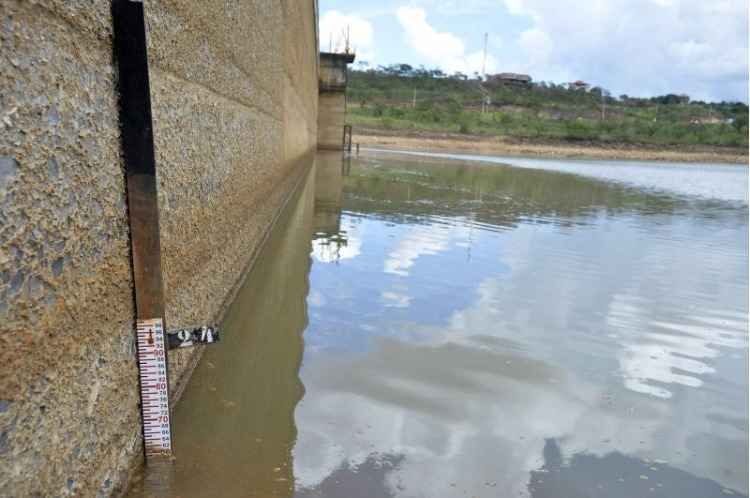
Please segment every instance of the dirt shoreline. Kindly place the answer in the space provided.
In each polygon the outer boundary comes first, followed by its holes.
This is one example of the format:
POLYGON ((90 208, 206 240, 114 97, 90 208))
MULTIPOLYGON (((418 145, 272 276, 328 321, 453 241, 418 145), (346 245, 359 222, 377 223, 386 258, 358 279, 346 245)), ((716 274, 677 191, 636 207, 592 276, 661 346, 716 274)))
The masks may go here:
POLYGON ((740 148, 698 147, 677 147, 671 146, 660 148, 649 145, 615 144, 537 143, 512 140, 501 137, 492 137, 443 133, 413 133, 398 135, 391 131, 355 129, 352 138, 353 144, 369 147, 398 149, 464 152, 513 156, 530 156, 556 158, 571 158, 687 162, 723 163, 748 165, 748 150, 740 148))

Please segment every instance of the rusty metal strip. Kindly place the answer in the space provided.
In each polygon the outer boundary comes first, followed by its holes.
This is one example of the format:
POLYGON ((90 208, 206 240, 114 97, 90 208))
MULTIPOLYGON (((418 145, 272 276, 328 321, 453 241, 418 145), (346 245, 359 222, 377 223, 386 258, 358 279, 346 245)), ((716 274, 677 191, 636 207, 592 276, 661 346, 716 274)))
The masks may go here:
POLYGON ((171 456, 171 427, 168 402, 168 382, 156 382, 149 376, 155 367, 160 379, 168 379, 164 314, 164 300, 160 251, 159 218, 148 65, 143 2, 128 0, 113 0, 112 13, 114 32, 113 51, 118 70, 119 115, 122 151, 125 169, 137 321, 141 332, 138 336, 142 412, 144 424, 144 444, 147 460, 155 456, 171 456), (154 415, 145 411, 153 394, 150 390, 154 384, 160 388, 158 395, 160 400, 166 397, 166 414, 159 414, 154 421, 154 415), (151 352, 154 338, 153 333, 158 335, 156 343, 161 345, 161 356, 151 352), (149 441, 155 430, 161 437, 158 449, 149 441), (156 361, 144 362, 148 353, 156 361), (156 323, 155 327, 147 326, 156 323))

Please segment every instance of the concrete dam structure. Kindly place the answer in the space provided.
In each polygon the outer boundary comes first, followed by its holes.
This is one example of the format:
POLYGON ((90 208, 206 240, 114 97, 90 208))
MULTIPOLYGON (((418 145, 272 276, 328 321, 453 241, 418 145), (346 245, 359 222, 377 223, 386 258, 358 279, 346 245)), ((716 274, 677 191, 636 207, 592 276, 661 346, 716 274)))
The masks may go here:
MULTIPOLYGON (((0 311, 0 496, 118 496, 143 458, 135 337, 135 316, 126 189, 118 124, 117 71, 113 61, 111 1, 88 2, 0 0, 2 19, 0 65, 0 311)), ((172 328, 219 321, 274 220, 311 161, 319 142, 322 148, 341 146, 346 63, 337 67, 344 84, 319 96, 319 76, 334 74, 319 67, 317 28, 317 0, 207 1, 195 2, 149 0, 144 3, 158 193, 162 266, 166 322, 172 328)), ((196 349, 169 352, 169 376, 172 398, 178 397, 201 353, 196 349)))
POLYGON ((343 150, 345 141, 344 130, 346 107, 347 65, 354 61, 354 53, 320 53, 320 111, 318 119, 318 142, 320 150, 343 150))

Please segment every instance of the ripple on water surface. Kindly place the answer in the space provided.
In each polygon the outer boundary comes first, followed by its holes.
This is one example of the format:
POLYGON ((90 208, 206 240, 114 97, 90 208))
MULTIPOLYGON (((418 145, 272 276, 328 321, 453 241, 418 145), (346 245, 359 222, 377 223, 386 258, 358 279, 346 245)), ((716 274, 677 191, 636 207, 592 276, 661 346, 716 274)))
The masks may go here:
POLYGON ((214 492, 225 496, 372 497, 632 497, 699 498, 747 494, 748 198, 733 194, 736 182, 747 184, 747 170, 698 167, 701 187, 694 181, 698 174, 682 165, 653 172, 653 165, 605 165, 596 172, 578 162, 527 163, 517 166, 371 153, 342 164, 340 154, 318 156, 315 172, 275 232, 226 319, 225 343, 207 352, 176 413, 177 459, 173 493, 185 497, 214 492))

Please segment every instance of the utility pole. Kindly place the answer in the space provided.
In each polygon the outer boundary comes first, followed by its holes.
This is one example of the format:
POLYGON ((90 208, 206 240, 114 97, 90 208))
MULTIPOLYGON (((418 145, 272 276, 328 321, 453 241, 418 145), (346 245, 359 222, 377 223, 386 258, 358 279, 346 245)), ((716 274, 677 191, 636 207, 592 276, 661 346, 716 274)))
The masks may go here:
POLYGON ((483 59, 482 66, 482 72, 481 81, 479 82, 479 86, 482 91, 482 102, 481 113, 484 114, 489 100, 489 94, 486 90, 482 85, 482 81, 486 81, 486 68, 487 48, 488 34, 489 33, 485 32, 484 37, 483 59))
POLYGON ((482 79, 486 81, 486 67, 487 49, 488 33, 484 33, 484 48, 483 53, 482 74, 482 79))
POLYGON ((416 87, 416 85, 414 88, 412 104, 412 108, 416 108, 417 89, 416 87))

